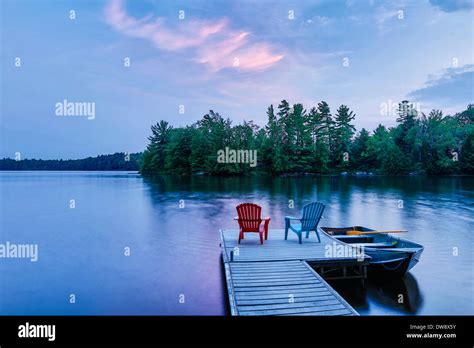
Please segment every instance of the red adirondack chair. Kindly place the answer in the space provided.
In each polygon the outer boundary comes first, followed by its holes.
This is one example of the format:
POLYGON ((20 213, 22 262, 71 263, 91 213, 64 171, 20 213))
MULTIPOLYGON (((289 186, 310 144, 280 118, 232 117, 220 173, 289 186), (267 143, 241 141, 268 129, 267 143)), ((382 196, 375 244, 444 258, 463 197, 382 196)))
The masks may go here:
POLYGON ((239 238, 238 243, 240 244, 241 239, 244 239, 244 233, 249 232, 254 232, 259 233, 260 237, 260 243, 263 244, 263 234, 265 234, 265 240, 269 239, 268 238, 268 226, 270 221, 270 217, 267 217, 261 220, 261 207, 255 204, 251 203, 243 203, 236 207, 238 215, 235 219, 238 221, 240 229, 239 238))

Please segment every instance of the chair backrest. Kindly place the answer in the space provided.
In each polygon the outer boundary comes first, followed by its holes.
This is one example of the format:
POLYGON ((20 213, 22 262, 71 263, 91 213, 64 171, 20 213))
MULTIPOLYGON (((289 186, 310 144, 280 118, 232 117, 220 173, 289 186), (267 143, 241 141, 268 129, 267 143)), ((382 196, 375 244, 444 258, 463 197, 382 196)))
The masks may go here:
POLYGON ((258 231, 261 223, 262 222, 261 217, 261 208, 259 205, 251 203, 243 203, 236 207, 239 219, 238 221, 241 228, 245 231, 258 231))
POLYGON ((318 224, 322 216, 322 214, 325 208, 324 204, 317 202, 312 203, 308 204, 303 207, 303 214, 301 222, 302 224, 302 231, 312 231, 316 230, 318 224))

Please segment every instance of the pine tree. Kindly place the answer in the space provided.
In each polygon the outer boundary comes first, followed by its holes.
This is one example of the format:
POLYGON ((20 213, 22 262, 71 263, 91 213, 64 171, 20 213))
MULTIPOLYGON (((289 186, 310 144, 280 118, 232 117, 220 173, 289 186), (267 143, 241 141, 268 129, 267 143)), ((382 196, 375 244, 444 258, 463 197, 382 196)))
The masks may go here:
POLYGON ((321 125, 320 132, 320 137, 321 137, 319 146, 323 146, 327 149, 320 149, 320 156, 328 157, 328 170, 333 171, 335 168, 335 154, 333 133, 334 125, 334 121, 333 121, 329 106, 325 101, 321 101, 318 105, 318 112, 320 124, 321 125))
POLYGON ((282 130, 277 117, 274 112, 273 105, 270 105, 267 110, 267 120, 266 133, 267 137, 265 142, 264 140, 264 152, 263 150, 264 159, 267 165, 273 173, 279 173, 283 171, 282 164, 282 130))
POLYGON ((292 148, 294 159, 293 171, 298 172, 308 172, 312 170, 311 161, 311 139, 310 130, 308 126, 308 118, 307 113, 302 104, 294 104, 291 113, 293 122, 292 122, 294 130, 294 142, 292 148))
POLYGON ((418 114, 417 110, 414 108, 413 104, 410 104, 409 101, 405 100, 398 104, 397 114, 398 114, 397 122, 403 124, 404 128, 407 129, 411 128, 413 126, 418 114))
POLYGON ((333 144, 335 160, 335 163, 339 170, 347 170, 349 167, 350 153, 349 155, 350 150, 351 140, 355 131, 355 127, 350 123, 355 119, 355 114, 345 105, 341 105, 338 109, 335 116, 334 120, 333 137, 333 144))
POLYGON ((351 157, 350 159, 353 164, 352 169, 360 171, 368 171, 372 169, 370 164, 367 158, 368 157, 367 150, 368 142, 370 138, 369 132, 363 127, 360 132, 356 136, 351 145, 351 157))
POLYGON ((281 129, 281 140, 282 144, 281 149, 281 163, 282 161, 281 170, 283 172, 289 172, 293 169, 294 149, 294 128, 291 109, 289 104, 286 100, 282 100, 278 107, 278 122, 281 129))
POLYGON ((165 171, 165 150, 166 146, 169 141, 173 128, 165 121, 163 120, 151 127, 152 135, 148 139, 150 142, 144 154, 142 161, 141 171, 144 173, 159 173, 165 171))

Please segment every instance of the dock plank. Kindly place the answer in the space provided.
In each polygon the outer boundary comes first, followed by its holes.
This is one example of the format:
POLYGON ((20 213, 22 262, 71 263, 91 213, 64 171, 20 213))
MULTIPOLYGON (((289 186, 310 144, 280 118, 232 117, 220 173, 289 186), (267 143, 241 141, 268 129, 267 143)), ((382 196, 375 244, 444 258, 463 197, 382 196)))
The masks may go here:
POLYGON ((283 314, 286 315, 290 315, 295 316, 293 315, 306 316, 330 316, 328 315, 335 316, 353 316, 353 313, 350 312, 346 309, 334 309, 336 310, 331 310, 320 312, 322 311, 316 312, 308 312, 293 314, 283 314))
POLYGON ((303 289, 304 290, 310 289, 325 288, 324 284, 320 283, 322 284, 317 284, 295 285, 287 285, 275 287, 269 287, 262 289, 262 287, 250 287, 235 289, 236 294, 237 293, 246 292, 253 292, 274 291, 294 291, 303 289))
POLYGON ((242 307, 238 309, 240 313, 251 311, 259 311, 278 310, 302 308, 315 307, 311 309, 315 312, 317 308, 323 308, 320 310, 324 310, 328 306, 340 306, 340 308, 344 308, 335 298, 311 302, 298 302, 290 303, 287 301, 284 303, 259 304, 240 306, 242 307))
MULTIPOLYGON (((238 245, 237 238, 238 234, 234 231, 221 231, 221 243, 229 300, 231 304, 231 314, 244 316, 259 315, 358 315, 356 311, 317 273, 308 264, 306 260, 314 261, 318 260, 325 263, 333 261, 325 254, 325 245, 333 240, 321 236, 322 243, 315 242, 315 238, 304 240, 302 246, 295 240, 284 241, 281 237, 281 230, 270 233, 269 239, 261 246, 256 239, 247 238, 238 245)), ((345 260, 356 262, 356 258, 337 258, 338 263, 345 260)))
POLYGON ((317 313, 315 315, 329 315, 328 312, 335 310, 344 310, 343 314, 349 311, 342 306, 338 304, 339 305, 330 305, 325 307, 321 307, 321 311, 314 311, 313 308, 307 307, 296 308, 274 309, 254 311, 250 311, 240 312, 239 310, 240 315, 257 315, 261 316, 272 315, 300 315, 310 313, 317 313))
POLYGON ((295 300, 299 298, 315 296, 315 295, 324 296, 329 292, 324 288, 312 288, 314 289, 309 289, 286 291, 268 291, 264 293, 256 292, 244 292, 236 293, 235 295, 237 299, 245 300, 248 299, 263 299, 261 300, 270 299, 278 299, 282 298, 287 299, 290 295, 294 296, 295 300))
MULTIPOLYGON (((268 305, 289 304, 289 295, 285 298, 278 298, 256 299, 238 299, 239 305, 241 306, 264 305, 268 305)), ((303 297, 298 296, 293 299, 294 303, 314 303, 318 301, 331 300, 334 298, 331 294, 322 296, 315 294, 311 295, 313 296, 303 297)), ((243 310, 246 307, 242 307, 243 310)))

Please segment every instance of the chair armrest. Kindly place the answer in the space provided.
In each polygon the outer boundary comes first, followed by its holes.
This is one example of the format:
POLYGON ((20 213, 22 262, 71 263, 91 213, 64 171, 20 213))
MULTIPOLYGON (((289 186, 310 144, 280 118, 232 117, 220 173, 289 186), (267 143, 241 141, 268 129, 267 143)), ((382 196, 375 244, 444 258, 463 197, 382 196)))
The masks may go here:
POLYGON ((270 217, 266 217, 262 220, 266 221, 270 221, 272 219, 270 217))
POLYGON ((238 215, 237 217, 234 217, 234 220, 238 221, 239 219, 238 215))
POLYGON ((285 220, 301 220, 301 218, 298 218, 289 216, 285 216, 285 220))

